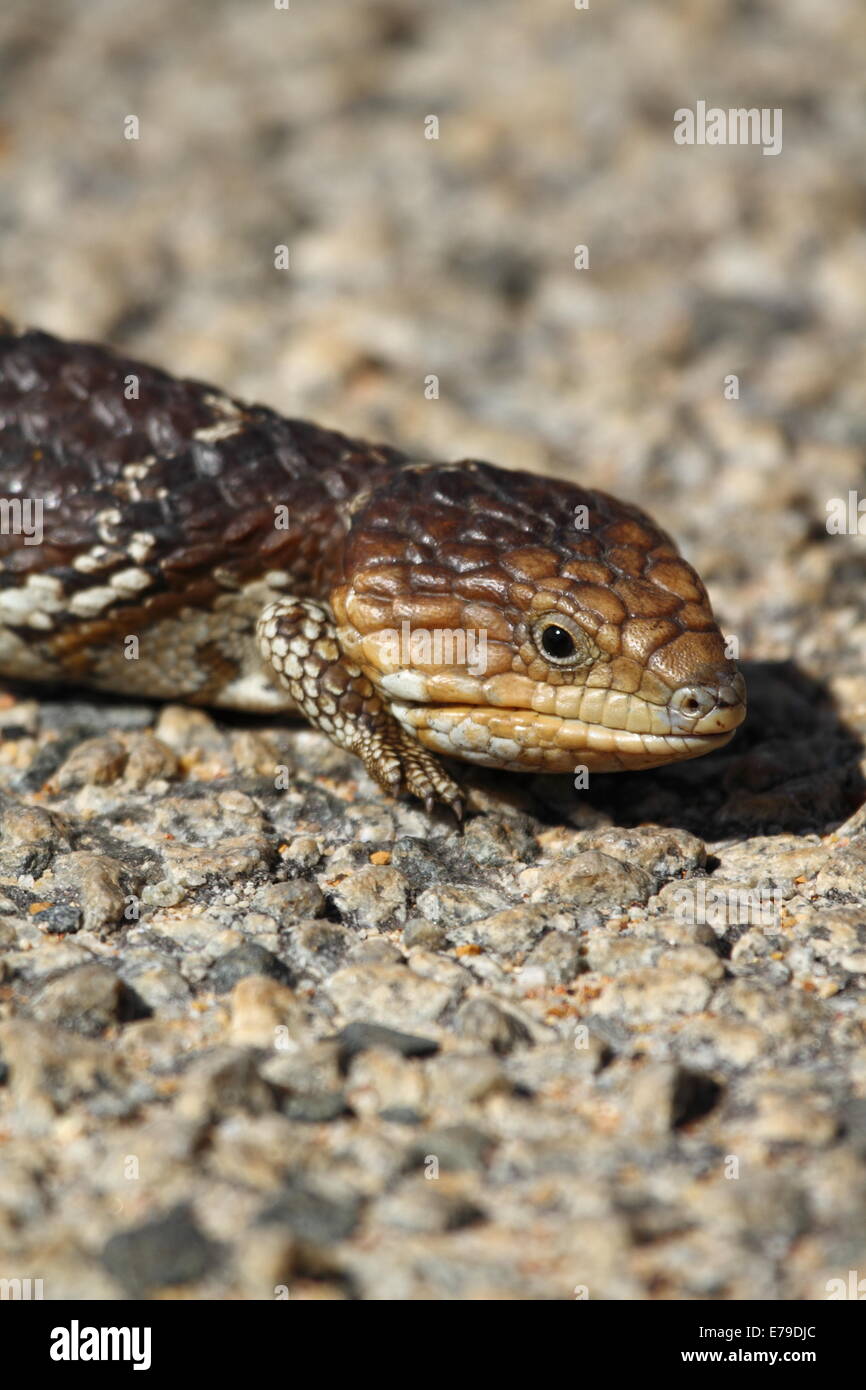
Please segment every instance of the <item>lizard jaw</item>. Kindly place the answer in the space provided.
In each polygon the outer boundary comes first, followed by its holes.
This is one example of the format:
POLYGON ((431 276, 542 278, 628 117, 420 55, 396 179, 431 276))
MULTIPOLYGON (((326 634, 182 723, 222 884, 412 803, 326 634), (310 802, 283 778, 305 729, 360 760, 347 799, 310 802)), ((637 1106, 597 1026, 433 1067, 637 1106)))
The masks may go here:
POLYGON ((711 734, 644 734, 526 710, 465 705, 429 706, 417 702, 390 700, 391 714, 423 745, 436 753, 483 765, 514 771, 554 773, 575 772, 580 766, 595 772, 639 770, 698 757, 724 747, 733 736, 736 726, 711 734))

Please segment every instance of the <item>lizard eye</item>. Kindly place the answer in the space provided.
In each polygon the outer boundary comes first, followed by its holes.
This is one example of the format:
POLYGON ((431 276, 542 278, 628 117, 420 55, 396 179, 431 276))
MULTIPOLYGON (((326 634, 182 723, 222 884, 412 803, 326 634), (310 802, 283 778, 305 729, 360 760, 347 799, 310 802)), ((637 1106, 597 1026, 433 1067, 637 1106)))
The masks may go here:
POLYGON ((549 664, 559 667, 573 667, 585 665, 592 659, 590 645, 587 638, 576 624, 570 619, 560 614, 547 614, 534 625, 532 632, 533 641, 541 654, 549 664))
POLYGON ((546 655, 557 660, 563 660, 568 658, 574 653, 575 647, 573 638, 566 630, 556 625, 547 626, 542 635, 542 647, 546 655))

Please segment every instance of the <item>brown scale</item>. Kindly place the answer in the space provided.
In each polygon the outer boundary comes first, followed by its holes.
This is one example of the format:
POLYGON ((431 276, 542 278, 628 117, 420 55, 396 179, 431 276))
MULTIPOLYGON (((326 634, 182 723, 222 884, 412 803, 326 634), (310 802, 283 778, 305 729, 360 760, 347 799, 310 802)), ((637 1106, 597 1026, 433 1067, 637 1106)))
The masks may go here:
MULTIPOLYGON (((92 344, 66 343, 36 331, 18 333, 0 319, 0 498, 38 498, 44 507, 42 544, 27 546, 23 535, 0 534, 0 675, 65 676, 111 688, 144 679, 145 666, 123 670, 112 655, 129 633, 178 633, 178 697, 258 707, 248 688, 251 654, 274 691, 292 688, 280 666, 282 645, 298 640, 304 623, 343 653, 327 677, 349 731, 337 741, 354 748, 389 791, 402 783, 422 795, 457 802, 460 794, 428 750, 393 714, 368 642, 384 629, 465 629, 489 632, 500 671, 559 690, 587 682, 661 705, 684 685, 741 690, 700 580, 664 533, 639 509, 565 481, 505 470, 478 461, 419 465, 391 447, 370 445, 259 406, 244 405, 199 382, 187 381, 92 344), (590 663, 554 666, 537 646, 536 623, 550 613, 586 635, 590 663), (274 578, 272 632, 258 615, 258 648, 253 648, 255 584, 274 578), (100 589, 130 574, 139 587, 103 603, 100 589), (237 595, 233 629, 218 627, 225 595, 237 595), (32 594, 38 621, 29 626, 19 604, 32 594), (289 528, 275 526, 275 508, 288 508, 289 528), (587 509, 588 526, 576 528, 577 508, 587 509), (135 399, 126 399, 129 378, 138 383, 135 399), (196 629, 184 647, 183 625, 196 629), (44 579, 58 586, 46 600, 44 579), (335 670, 354 672, 341 685, 335 670), (65 607, 53 610, 57 591, 65 607)), ((496 711, 497 729, 519 714, 521 737, 532 737, 524 687, 515 686, 517 709, 496 711)), ((296 700, 315 723, 322 714, 307 695, 296 700)), ((172 680, 164 660, 159 680, 172 680)))

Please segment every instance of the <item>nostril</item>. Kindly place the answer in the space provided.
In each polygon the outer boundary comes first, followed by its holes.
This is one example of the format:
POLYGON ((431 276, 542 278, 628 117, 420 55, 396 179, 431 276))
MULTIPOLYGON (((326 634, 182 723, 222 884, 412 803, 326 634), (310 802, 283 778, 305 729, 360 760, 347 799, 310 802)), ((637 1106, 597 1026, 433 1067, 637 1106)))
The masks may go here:
POLYGON ((671 700, 671 707, 684 718, 691 720, 710 713, 716 706, 717 700, 717 690, 699 686, 682 687, 675 692, 671 700))
POLYGON ((741 722, 745 712, 745 683, 739 673, 732 676, 727 672, 720 672, 718 681, 709 681, 705 684, 684 685, 675 690, 669 699, 669 707, 672 730, 683 734, 724 732, 741 722))

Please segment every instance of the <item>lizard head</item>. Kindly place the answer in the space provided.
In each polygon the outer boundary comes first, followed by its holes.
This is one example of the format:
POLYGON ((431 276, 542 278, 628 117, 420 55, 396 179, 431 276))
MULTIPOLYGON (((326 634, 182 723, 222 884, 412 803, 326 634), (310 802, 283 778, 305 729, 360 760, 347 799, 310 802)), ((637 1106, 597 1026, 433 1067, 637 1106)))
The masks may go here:
POLYGON ((487 765, 540 772, 608 771, 644 768, 701 755, 725 745, 745 716, 745 686, 717 625, 703 583, 668 538, 646 514, 601 492, 585 490, 566 482, 469 461, 453 465, 412 464, 355 501, 342 555, 342 570, 331 596, 341 648, 370 679, 401 724, 432 751, 487 765))

